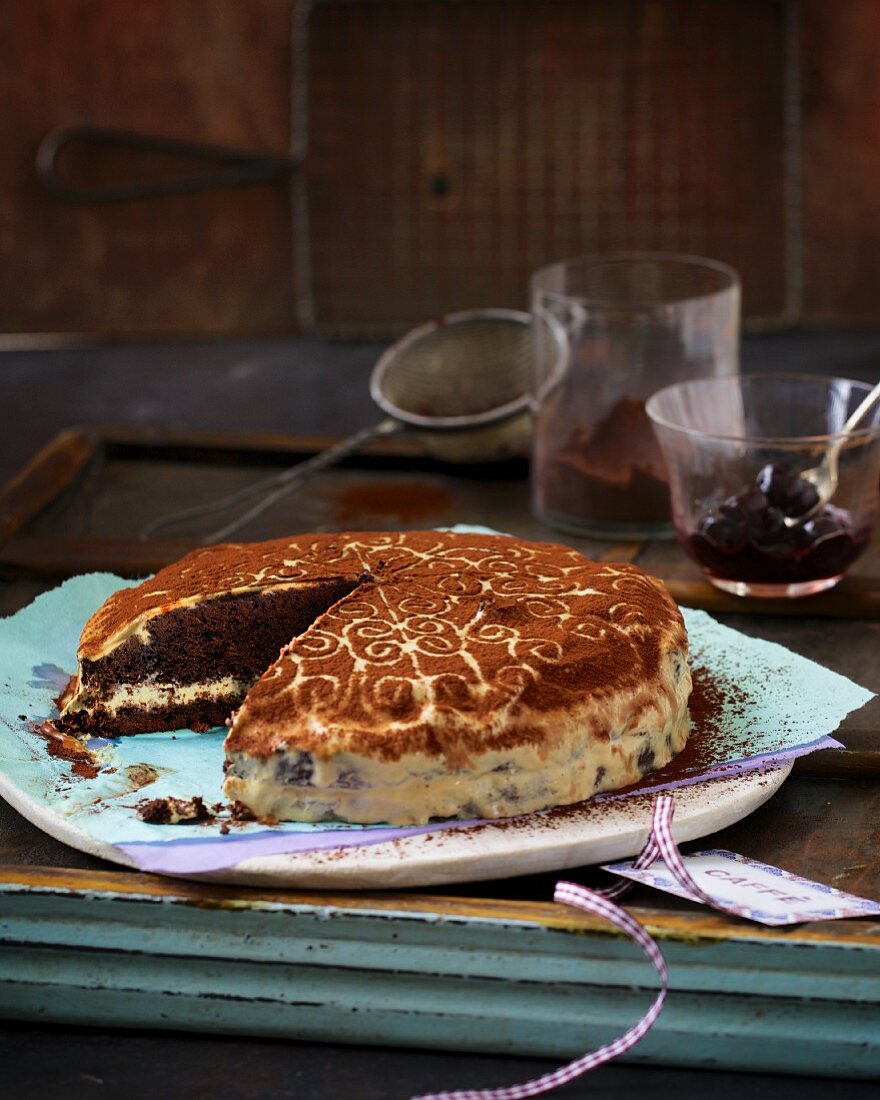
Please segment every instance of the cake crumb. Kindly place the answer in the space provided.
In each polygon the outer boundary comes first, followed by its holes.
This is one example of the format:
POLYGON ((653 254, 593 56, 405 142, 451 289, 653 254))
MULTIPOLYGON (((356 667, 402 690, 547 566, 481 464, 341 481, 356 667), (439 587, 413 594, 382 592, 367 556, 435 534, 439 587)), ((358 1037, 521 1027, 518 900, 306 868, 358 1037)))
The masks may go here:
POLYGON ((144 801, 137 806, 137 816, 141 821, 151 824, 173 824, 208 821, 211 816, 201 796, 196 796, 190 799, 181 799, 168 796, 144 801))

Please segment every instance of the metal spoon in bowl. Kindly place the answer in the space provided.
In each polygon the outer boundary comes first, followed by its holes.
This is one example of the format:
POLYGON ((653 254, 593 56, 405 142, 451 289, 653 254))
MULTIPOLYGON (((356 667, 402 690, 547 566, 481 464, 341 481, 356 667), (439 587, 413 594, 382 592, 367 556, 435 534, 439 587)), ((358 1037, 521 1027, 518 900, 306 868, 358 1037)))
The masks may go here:
POLYGON ((799 477, 813 485, 818 495, 816 500, 809 509, 798 515, 784 517, 784 523, 787 528, 792 528, 803 524, 819 511, 832 497, 836 490, 839 478, 838 469, 838 456, 849 435, 873 406, 880 396, 880 383, 879 381, 858 406, 845 423, 834 443, 828 448, 819 464, 800 473, 799 477))

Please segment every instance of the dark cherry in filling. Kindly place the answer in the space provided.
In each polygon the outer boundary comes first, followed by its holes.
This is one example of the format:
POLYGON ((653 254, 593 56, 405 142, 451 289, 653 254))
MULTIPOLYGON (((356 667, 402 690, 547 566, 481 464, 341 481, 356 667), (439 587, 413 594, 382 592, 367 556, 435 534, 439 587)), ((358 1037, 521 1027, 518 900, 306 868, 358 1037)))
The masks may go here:
POLYGON ((755 583, 795 583, 838 576, 861 554, 869 538, 869 528, 855 529, 850 512, 827 503, 802 523, 787 527, 784 520, 802 515, 815 505, 819 498, 815 487, 795 470, 779 462, 763 466, 754 481, 701 519, 696 532, 679 532, 679 540, 687 553, 718 578, 755 583))

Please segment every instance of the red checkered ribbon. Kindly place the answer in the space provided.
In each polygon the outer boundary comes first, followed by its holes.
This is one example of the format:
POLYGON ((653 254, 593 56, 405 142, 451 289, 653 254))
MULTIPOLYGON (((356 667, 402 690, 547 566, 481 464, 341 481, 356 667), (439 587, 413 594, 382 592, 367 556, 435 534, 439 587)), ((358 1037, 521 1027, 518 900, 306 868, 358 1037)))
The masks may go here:
POLYGON ((652 823, 652 829, 646 849, 653 843, 656 848, 656 853, 648 864, 641 864, 641 855, 635 865, 641 869, 651 864, 660 856, 675 879, 694 899, 724 913, 748 919, 755 919, 751 908, 740 906, 728 901, 722 902, 704 891, 693 878, 687 869, 672 835, 671 827, 674 808, 673 799, 668 795, 660 795, 655 799, 652 823))
MULTIPOLYGON (((628 1051, 650 1030, 662 1010, 667 990, 667 968, 659 947, 642 925, 610 899, 620 896, 632 887, 633 883, 623 882, 603 890, 590 890, 570 882, 562 881, 556 884, 554 899, 606 919, 636 943, 655 967, 660 979, 660 989, 653 1003, 643 1017, 625 1033, 609 1043, 551 1072, 524 1083, 495 1089, 460 1090, 421 1095, 410 1100, 521 1100, 548 1092, 569 1082, 628 1051)), ((686 878, 692 881, 682 865, 671 834, 671 825, 674 803, 669 795, 661 794, 655 799, 651 833, 635 865, 641 869, 648 867, 661 855, 673 872, 676 860, 686 878)))

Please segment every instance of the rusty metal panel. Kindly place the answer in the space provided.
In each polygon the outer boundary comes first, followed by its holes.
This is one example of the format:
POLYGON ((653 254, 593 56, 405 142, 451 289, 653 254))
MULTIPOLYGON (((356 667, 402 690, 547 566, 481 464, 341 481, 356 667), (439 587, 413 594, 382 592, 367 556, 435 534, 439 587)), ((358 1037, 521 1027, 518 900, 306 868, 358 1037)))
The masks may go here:
POLYGON ((307 170, 294 189, 300 319, 306 327, 337 335, 386 334, 445 310, 490 305, 523 306, 529 273, 547 261, 579 253, 630 248, 678 251, 713 256, 733 264, 743 274, 746 316, 766 323, 794 317, 799 310, 800 254, 797 64, 794 21, 790 4, 769 0, 321 0, 300 9, 294 46, 306 63, 293 68, 308 77, 295 89, 294 126, 307 154, 307 170))

